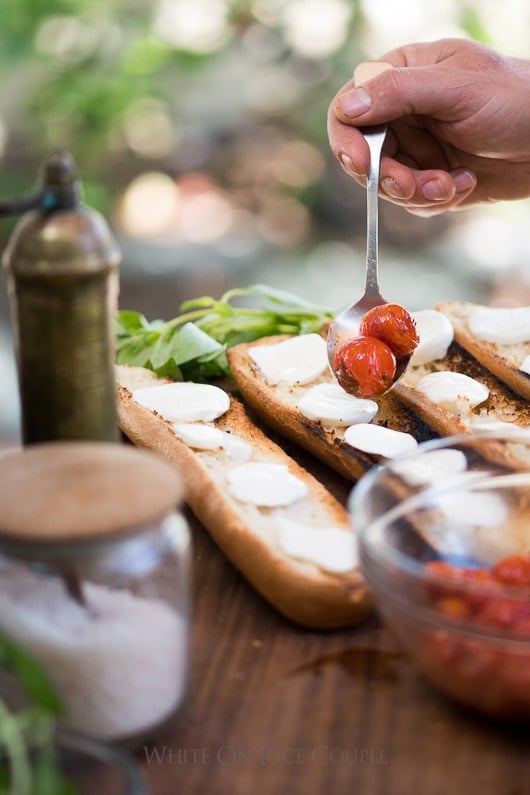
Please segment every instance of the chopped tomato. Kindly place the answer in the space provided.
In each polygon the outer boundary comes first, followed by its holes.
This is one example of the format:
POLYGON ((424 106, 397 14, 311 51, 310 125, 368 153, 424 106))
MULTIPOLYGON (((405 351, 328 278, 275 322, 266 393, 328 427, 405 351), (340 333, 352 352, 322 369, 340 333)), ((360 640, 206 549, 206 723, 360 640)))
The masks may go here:
POLYGON ((433 603, 450 621, 474 622, 479 629, 493 630, 492 641, 487 635, 471 637, 449 628, 426 632, 421 661, 422 668, 434 682, 455 698, 490 713, 516 718, 523 717, 527 719, 530 708, 530 654, 527 646, 499 642, 494 633, 504 631, 522 638, 527 645, 530 634, 530 589, 527 597, 517 587, 511 593, 510 585, 530 588, 530 555, 512 555, 501 560, 490 570, 484 568, 474 569, 456 566, 444 561, 433 561, 426 564, 427 592, 433 603), (433 574, 436 578, 436 584, 431 579, 433 574), (473 588, 474 583, 482 587, 473 588))
POLYGON ((509 584, 525 586, 530 586, 530 555, 517 555, 517 554, 505 558, 497 563, 492 570, 492 574, 496 580, 509 584))

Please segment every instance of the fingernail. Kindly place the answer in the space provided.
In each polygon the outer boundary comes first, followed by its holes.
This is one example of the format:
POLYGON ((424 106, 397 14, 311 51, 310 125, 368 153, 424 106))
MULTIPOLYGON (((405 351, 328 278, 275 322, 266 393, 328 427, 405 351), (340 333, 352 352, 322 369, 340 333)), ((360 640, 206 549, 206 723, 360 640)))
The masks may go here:
POLYGON ((400 187, 393 178, 387 177, 382 180, 381 183, 382 190, 390 197, 399 199, 404 198, 404 193, 400 187))
POLYGON ((345 153, 342 153, 338 156, 341 162, 346 171, 355 176, 361 176, 360 172, 353 162, 350 156, 345 153))
POLYGON ((453 173, 453 177, 456 188, 456 193, 462 193, 467 191, 471 188, 475 186, 476 180, 474 174, 465 170, 453 173))
POLYGON ((448 197, 447 193, 439 179, 434 179, 426 182, 423 187, 423 193, 426 198, 432 201, 446 201, 448 197))
POLYGON ((353 118, 363 114, 370 109, 372 103, 370 95, 365 88, 360 87, 344 93, 340 98, 339 104, 344 115, 353 118))

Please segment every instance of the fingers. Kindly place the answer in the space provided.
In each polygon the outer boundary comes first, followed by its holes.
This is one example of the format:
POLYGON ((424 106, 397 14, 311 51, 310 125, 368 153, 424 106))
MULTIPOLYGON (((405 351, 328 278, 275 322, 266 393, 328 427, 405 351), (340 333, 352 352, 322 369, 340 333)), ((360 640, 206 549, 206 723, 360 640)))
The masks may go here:
MULTIPOLYGON (((383 154, 380 172, 380 196, 418 215, 432 215, 455 209, 467 199, 476 187, 477 179, 474 173, 467 169, 459 168, 450 170, 442 169, 420 169, 383 154)), ((369 152, 365 141, 360 132, 356 130, 359 139, 354 146, 348 137, 347 151, 341 150, 338 155, 339 162, 346 173, 351 176, 361 185, 365 186, 369 163, 369 152)))
POLYGON ((440 121, 453 121, 466 118, 479 107, 482 100, 476 94, 482 92, 485 100, 491 95, 491 86, 487 79, 481 79, 483 73, 496 67, 500 57, 487 48, 474 45, 472 55, 467 52, 469 44, 445 40, 442 45, 416 46, 409 49, 414 53, 414 57, 404 48, 385 55, 385 60, 393 64, 394 68, 383 70, 357 87, 352 79, 339 91, 332 102, 332 107, 339 120, 346 124, 367 125, 389 122, 405 115, 416 114, 429 116, 440 121))
POLYGON ((390 159, 382 170, 380 195, 416 215, 430 216, 456 209, 462 205, 475 189, 477 182, 475 175, 470 171, 463 169, 458 169, 452 172, 437 170, 420 171, 415 169, 408 169, 400 164, 396 167, 390 159), (403 195, 402 184, 408 184, 407 193, 403 195), (408 171, 405 181, 403 171, 408 171), (398 178, 393 174, 399 174, 398 178))
MULTIPOLYGON (((459 167, 458 157, 453 155, 434 138, 428 130, 415 123, 398 121, 391 124, 383 152, 380 175, 380 196, 416 214, 431 215, 455 209, 460 206, 475 189, 478 180, 471 170, 459 167)), ((369 165, 369 150, 362 133, 354 126, 342 122, 337 116, 335 103, 331 103, 328 115, 328 127, 330 146, 344 170, 360 184, 365 186, 369 165)), ((365 89, 359 88, 354 91, 360 91, 365 89)))

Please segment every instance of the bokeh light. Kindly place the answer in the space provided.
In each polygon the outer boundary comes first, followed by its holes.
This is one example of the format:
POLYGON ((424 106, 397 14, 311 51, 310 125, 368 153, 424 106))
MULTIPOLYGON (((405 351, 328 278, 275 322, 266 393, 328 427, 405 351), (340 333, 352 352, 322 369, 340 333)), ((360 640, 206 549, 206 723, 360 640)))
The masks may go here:
POLYGON ((225 42, 229 34, 229 28, 227 22, 227 4, 221 0, 160 0, 154 23, 154 31, 162 39, 176 47, 199 53, 207 53, 219 49, 225 42))
POLYGON ((299 53, 309 58, 326 58, 340 48, 344 43, 348 34, 348 27, 352 16, 353 6, 345 0, 295 0, 286 4, 283 13, 283 20, 287 42, 299 53))

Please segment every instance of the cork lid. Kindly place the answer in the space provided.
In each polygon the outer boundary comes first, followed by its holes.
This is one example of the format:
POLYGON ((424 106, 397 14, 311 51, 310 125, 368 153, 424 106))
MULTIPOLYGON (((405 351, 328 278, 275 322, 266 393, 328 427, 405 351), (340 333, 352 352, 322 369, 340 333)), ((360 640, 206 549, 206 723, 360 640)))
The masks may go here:
POLYGON ((0 456, 0 541, 52 542, 96 539, 134 531, 164 517, 181 501, 183 492, 182 482, 177 470, 154 454, 118 443, 61 441, 35 445, 0 456))

